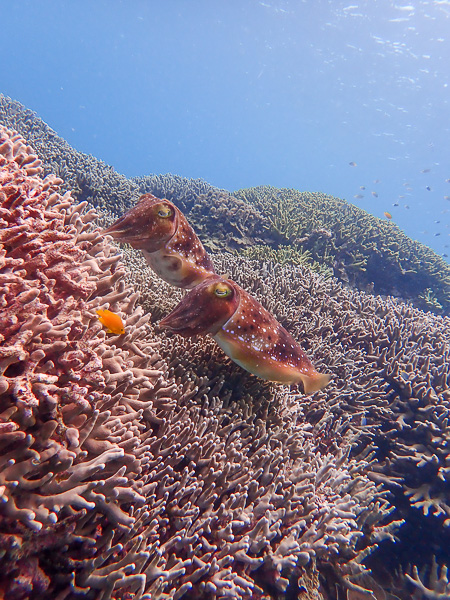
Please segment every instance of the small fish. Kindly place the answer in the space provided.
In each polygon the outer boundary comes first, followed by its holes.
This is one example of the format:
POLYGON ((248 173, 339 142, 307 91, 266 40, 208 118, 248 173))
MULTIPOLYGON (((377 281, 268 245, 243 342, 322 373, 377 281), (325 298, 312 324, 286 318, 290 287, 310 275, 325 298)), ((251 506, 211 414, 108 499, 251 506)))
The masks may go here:
POLYGON ((385 213, 383 213, 386 218, 390 220, 391 218, 392 220, 392 216, 391 213, 390 213, 386 211, 383 212, 385 213))
POLYGON ((439 232, 434 234, 436 237, 441 235, 441 233, 439 232))
POLYGON ((194 231, 183 214, 173 203, 166 199, 160 199, 148 193, 141 196, 137 204, 103 232, 112 236, 120 242, 129 243, 133 248, 142 250, 143 254, 151 268, 166 282, 177 287, 190 289, 215 272, 212 262, 194 231))
POLYGON ((432 170, 429 168, 424 168, 426 169, 422 169, 420 172, 424 174, 427 173, 428 173, 432 170))
POLYGON ((216 275, 205 280, 187 293, 175 309, 161 321, 159 325, 186 337, 210 334, 225 353, 241 367, 263 379, 286 384, 297 384, 301 382, 306 394, 310 394, 326 386, 330 380, 330 375, 318 373, 300 346, 288 332, 262 305, 235 282, 216 275))
POLYGON ((373 191, 371 193, 373 197, 378 198, 378 193, 377 193, 373 191))
POLYGON ((410 206, 406 204, 405 203, 404 208, 409 210, 410 208, 410 206))
POLYGON ((358 166, 357 165, 357 163, 352 161, 353 162, 349 162, 349 166, 354 167, 358 166))
POLYGON ((107 328, 108 332, 115 334, 125 334, 125 329, 121 317, 117 314, 107 309, 101 309, 96 311, 100 322, 107 328))
POLYGON ((365 190, 367 188, 364 186, 360 186, 361 191, 362 190, 365 190))
POLYGON ((398 207, 400 205, 398 204, 400 203, 397 202, 393 203, 394 208, 395 207, 398 207))
POLYGON ((444 200, 450 200, 450 196, 444 196, 444 200))
POLYGON ((448 183, 450 183, 450 179, 448 179, 444 180, 448 183))
POLYGON ((428 191, 432 191, 430 186, 426 186, 426 188, 428 191))
POLYGON ((355 195, 354 196, 355 199, 360 199, 364 198, 364 196, 360 194, 357 194, 355 195))
POLYGON ((413 373, 410 373, 406 371, 401 371, 400 373, 401 377, 405 380, 408 380, 413 379, 414 375, 413 373))
POLYGON ((381 183, 380 182, 381 180, 380 179, 376 179, 372 182, 375 184, 381 183))

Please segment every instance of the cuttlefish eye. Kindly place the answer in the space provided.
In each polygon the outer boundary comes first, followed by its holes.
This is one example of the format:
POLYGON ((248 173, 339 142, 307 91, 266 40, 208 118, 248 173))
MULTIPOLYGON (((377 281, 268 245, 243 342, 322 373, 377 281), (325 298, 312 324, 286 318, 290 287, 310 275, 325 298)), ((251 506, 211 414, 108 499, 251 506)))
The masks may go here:
POLYGON ((171 217, 173 213, 172 209, 168 206, 162 206, 158 211, 158 216, 162 218, 167 218, 171 217))
POLYGON ((232 293, 232 289, 227 284, 223 283, 218 283, 215 288, 214 290, 214 294, 218 297, 223 298, 230 296, 232 293))

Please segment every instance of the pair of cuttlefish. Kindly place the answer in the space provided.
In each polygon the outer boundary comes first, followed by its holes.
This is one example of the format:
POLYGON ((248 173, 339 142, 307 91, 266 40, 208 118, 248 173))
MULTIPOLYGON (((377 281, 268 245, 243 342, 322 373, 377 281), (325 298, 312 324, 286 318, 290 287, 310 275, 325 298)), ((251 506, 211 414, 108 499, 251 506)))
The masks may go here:
POLYGON ((329 382, 330 376, 316 371, 311 362, 294 339, 261 304, 234 281, 216 274, 211 260, 199 239, 183 214, 174 204, 166 199, 159 199, 151 194, 144 194, 135 206, 104 231, 120 242, 125 242, 142 251, 151 268, 164 280, 174 286, 190 290, 174 310, 160 322, 160 326, 167 328, 185 337, 210 334, 226 354, 243 368, 263 379, 286 384, 302 383, 306 395, 319 390, 329 382))

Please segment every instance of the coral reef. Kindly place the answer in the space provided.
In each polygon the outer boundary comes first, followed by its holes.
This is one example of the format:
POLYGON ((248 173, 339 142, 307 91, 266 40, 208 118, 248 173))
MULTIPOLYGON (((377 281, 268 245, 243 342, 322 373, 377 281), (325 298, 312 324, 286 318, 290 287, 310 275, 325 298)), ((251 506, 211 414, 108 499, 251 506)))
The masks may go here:
MULTIPOLYGON (((450 320, 420 311, 391 298, 386 299, 345 289, 333 279, 325 281, 303 265, 292 267, 248 261, 226 254, 215 254, 213 258, 217 272, 226 272, 258 298, 315 358, 318 369, 322 360, 333 370, 334 380, 323 396, 301 400, 303 419, 310 424, 320 449, 334 454, 350 435, 355 437, 355 453, 372 453, 371 480, 383 483, 391 492, 390 501, 395 508, 393 520, 406 523, 395 532, 397 544, 381 543, 381 549, 365 560, 380 580, 384 582, 386 565, 400 569, 415 561, 421 571, 431 562, 433 553, 439 552, 439 562, 449 562, 450 532, 448 525, 448 466, 450 462, 448 425, 450 393, 450 320)), ((172 340, 173 352, 184 369, 193 368, 198 375, 209 377, 216 372, 221 353, 212 347, 193 342, 188 351, 182 351, 178 339, 172 340)), ((233 400, 242 400, 242 380, 223 365, 225 385, 233 400)), ((405 579, 395 591, 397 598, 410 598, 413 590, 405 579)), ((160 300, 142 287, 143 299, 151 310, 160 300)), ((166 300, 165 312, 170 311, 179 299, 166 300)), ((252 391, 250 395, 255 398, 261 394, 252 391)), ((159 295, 167 298, 167 290, 159 295)), ((133 271, 138 263, 133 259, 133 271)), ((151 289, 150 279, 144 278, 151 289)), ((169 347, 170 338, 164 343, 169 347)))
POLYGON ((137 294, 123 283, 123 269, 115 247, 104 240, 92 223, 96 213, 72 202, 71 194, 59 195, 60 180, 53 176, 39 177, 39 160, 18 134, 0 129, 1 266, 2 298, 0 406, 1 422, 0 587, 5 599, 51 597, 74 600, 80 593, 90 598, 216 598, 275 597, 306 571, 312 558, 328 564, 347 581, 363 570, 361 559, 378 539, 391 536, 391 527, 377 525, 390 511, 380 485, 369 479, 370 463, 365 456, 349 457, 352 439, 346 439, 336 451, 320 451, 311 426, 302 417, 297 395, 271 390, 236 371, 229 363, 214 362, 206 342, 200 349, 209 356, 202 368, 214 371, 206 377, 183 367, 182 353, 196 362, 195 347, 167 343, 148 326, 148 318, 136 304, 137 294), (97 308, 108 307, 123 316, 125 335, 107 335, 94 313, 97 308), (232 403, 229 385, 240 381, 241 393, 232 403))
MULTIPOLYGON (((217 273, 226 273, 260 301, 296 337, 319 369, 323 364, 334 374, 331 386, 311 397, 257 380, 227 360, 211 340, 185 340, 158 332, 141 306, 157 320, 176 305, 183 293, 158 280, 139 254, 127 247, 119 257, 117 247, 100 237, 93 210, 60 191, 69 185, 43 171, 32 149, 17 135, 2 129, 0 147, 1 197, 0 226, 0 447, 0 592, 7 598, 99 598, 191 599, 312 597, 330 600, 376 596, 381 583, 388 598, 443 598, 446 593, 446 565, 450 564, 449 489, 449 364, 450 320, 391 298, 383 298, 349 289, 332 278, 326 280, 305 265, 277 264, 217 252, 212 256, 217 273), (123 316, 126 332, 123 336, 105 334, 94 310, 107 307, 123 316)), ((119 177, 112 170, 98 206, 107 204, 107 189, 113 194, 112 213, 131 198, 117 195, 119 177)), ((26 123, 38 139, 41 126, 31 114, 26 123)), ((437 284, 423 292, 442 303, 437 284)), ((300 247, 307 248, 317 234, 296 239, 300 247)), ((261 229, 260 243, 268 245, 271 241, 261 229)), ((24 119, 19 106, 15 119, 24 119)))
POLYGON ((376 218, 361 209, 338 198, 321 193, 300 192, 293 189, 278 189, 267 185, 233 192, 235 197, 253 206, 267 218, 266 225, 270 233, 282 244, 288 243, 310 252, 314 260, 333 267, 335 276, 362 289, 373 285, 374 293, 399 295, 416 301, 418 306, 439 312, 443 309, 448 312, 450 308, 450 265, 429 248, 409 238, 392 222, 376 218), (427 288, 432 288, 435 301, 425 304, 422 296, 428 292, 427 288))
MULTIPOLYGON (((397 543, 376 552, 365 561, 381 578, 380 565, 388 555, 388 564, 406 567, 412 561, 421 569, 430 563, 433 554, 437 554, 440 562, 450 562, 448 551, 450 545, 448 467, 450 460, 450 319, 423 312, 391 298, 386 299, 345 289, 333 279, 326 280, 312 273, 304 266, 262 265, 255 261, 245 264, 239 259, 224 255, 213 257, 218 271, 225 270, 244 287, 250 290, 299 341, 308 350, 308 340, 316 338, 318 328, 322 338, 321 345, 309 348, 319 369, 321 356, 333 372, 333 381, 325 396, 317 399, 305 409, 305 418, 314 428, 314 434, 328 450, 335 448, 350 431, 358 432, 355 452, 373 452, 372 480, 384 483, 391 493, 390 501, 395 508, 393 519, 406 522, 396 533, 397 543)), ((406 587, 405 599, 411 589, 406 587)))
POLYGON ((312 270, 320 274, 326 278, 333 277, 333 269, 327 265, 325 261, 320 263, 312 259, 311 253, 307 250, 304 251, 300 248, 296 248, 291 245, 280 245, 275 249, 270 246, 258 245, 247 247, 241 254, 251 259, 255 259, 260 261, 277 263, 283 266, 288 264, 295 265, 305 264, 312 270))
POLYGON ((216 188, 201 180, 189 180, 176 175, 152 175, 128 179, 93 157, 74 150, 34 113, 15 101, 0 95, 0 122, 22 134, 40 155, 45 174, 53 173, 63 179, 61 190, 70 191, 78 202, 87 201, 90 206, 101 209, 108 224, 134 205, 141 194, 150 193, 173 201, 185 214, 206 247, 211 251, 244 251, 258 244, 267 247, 266 252, 277 251, 280 245, 290 245, 293 257, 296 251, 310 252, 312 260, 320 264, 324 273, 331 269, 340 280, 364 290, 373 289, 375 293, 392 295, 411 300, 421 309, 447 314, 450 308, 450 266, 429 248, 408 238, 393 222, 378 219, 344 200, 323 194, 261 186, 231 193, 216 188))

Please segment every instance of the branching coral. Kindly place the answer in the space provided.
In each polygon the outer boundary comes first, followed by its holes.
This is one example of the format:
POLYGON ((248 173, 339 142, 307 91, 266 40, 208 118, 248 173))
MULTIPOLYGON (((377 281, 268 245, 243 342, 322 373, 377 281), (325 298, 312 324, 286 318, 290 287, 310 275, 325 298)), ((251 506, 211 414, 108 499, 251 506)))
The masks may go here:
MULTIPOLYGON (((0 577, 5 598, 22 597, 27 584, 30 594, 52 588, 51 577, 46 575, 51 553, 60 551, 59 566, 64 571, 77 573, 76 562, 92 555, 93 542, 101 543, 101 528, 106 521, 121 531, 134 523, 133 511, 146 502, 140 491, 143 484, 136 479, 143 469, 132 451, 138 446, 143 412, 132 408, 133 400, 161 379, 162 373, 152 364, 160 359, 154 352, 133 359, 129 356, 137 340, 142 337, 147 319, 135 305, 137 296, 119 282, 123 275, 115 248, 105 247, 97 229, 91 229, 92 210, 81 216, 82 207, 73 205, 68 195, 61 197, 57 191, 60 181, 56 177, 39 178, 39 161, 20 137, 2 129, 0 152, 1 245, 0 256, 1 303, 0 308, 0 408, 1 447, 0 484, 2 503, 0 507, 2 542, 7 548, 0 577), (106 306, 120 310, 127 322, 127 334, 120 343, 116 337, 107 339, 95 314, 95 308, 106 306), (78 519, 84 512, 94 533, 85 539, 78 519)), ((128 575, 119 569, 122 579, 128 575)))
POLYGON ((413 566, 413 575, 405 574, 406 579, 420 592, 420 597, 415 593, 413 594, 413 598, 423 598, 431 600, 448 600, 450 597, 450 583, 447 576, 448 570, 446 566, 439 566, 434 556, 432 563, 428 579, 430 580, 426 586, 425 583, 425 572, 420 574, 418 568, 413 566))
MULTIPOLYGON (((336 586, 354 595, 377 586, 366 579, 368 564, 379 580, 377 546, 389 560, 388 569, 413 561, 420 568, 431 561, 431 542, 411 557, 417 541, 432 532, 434 543, 445 549, 448 526, 449 320, 396 301, 349 290, 333 279, 325 280, 304 266, 265 264, 229 254, 214 254, 216 271, 227 274, 259 299, 300 342, 319 368, 323 362, 333 373, 333 385, 311 397, 261 382, 228 361, 211 340, 184 340, 159 334, 139 306, 160 317, 177 303, 180 294, 156 279, 135 252, 126 248, 121 259, 115 247, 104 241, 93 224, 94 212, 59 193, 60 180, 51 176, 41 180, 39 160, 21 138, 3 130, 0 147, 2 187, 0 288, 2 292, 0 407, 1 484, 0 527, 0 588, 7 599, 41 594, 71 600, 84 594, 91 598, 218 598, 275 598, 284 592, 300 591, 301 580, 318 587, 317 568, 324 596, 334 597, 336 586), (126 323, 125 336, 106 335, 94 311, 105 306, 121 314, 126 323), (140 299, 130 284, 141 290, 140 299)), ((111 170, 99 206, 111 192, 114 212, 130 199, 111 170)), ((329 244, 331 227, 325 226, 321 235, 309 231, 295 239, 314 255, 308 244, 329 244)), ((206 201, 221 203, 226 213, 233 197, 201 188, 206 201)), ((234 236, 245 235, 239 221, 249 204, 241 200, 236 206, 234 236)), ((261 215, 256 207, 245 222, 254 235, 261 215)), ((261 230, 260 243, 271 243, 266 231, 261 230)), ((409 597, 405 587, 398 597, 409 597)))
MULTIPOLYGON (((395 517, 416 525, 406 525, 396 534, 401 543, 392 548, 391 561, 417 561, 421 565, 432 557, 423 548, 423 535, 430 536, 429 543, 442 548, 448 547, 448 508, 450 501, 448 490, 450 391, 450 320, 420 311, 391 298, 386 300, 366 294, 348 291, 334 280, 325 281, 302 266, 295 267, 271 265, 262 266, 254 261, 247 264, 228 255, 215 256, 216 269, 226 271, 244 287, 248 289, 288 328, 308 351, 319 368, 323 356, 334 373, 334 385, 327 390, 326 398, 316 398, 305 410, 305 419, 314 425, 314 433, 326 449, 342 443, 342 435, 360 432, 356 448, 374 451, 371 478, 391 489, 396 507, 395 517), (417 544, 421 553, 412 555, 411 551, 417 544)), ((377 567, 376 557, 370 564, 377 567)))
POLYGON ((431 288, 426 288, 422 293, 418 295, 418 301, 423 303, 423 308, 436 311, 436 312, 440 312, 443 308, 442 304, 440 304, 435 294, 431 288))
POLYGON ((235 197, 248 203, 266 216, 266 227, 283 243, 301 244, 303 249, 311 252, 314 260, 322 263, 325 250, 332 256, 335 275, 363 289, 369 284, 374 284, 376 293, 397 294, 414 299, 427 293, 427 288, 433 288, 435 296, 428 308, 436 310, 440 304, 447 312, 450 306, 450 267, 444 260, 427 247, 410 239, 393 222, 383 221, 348 203, 344 200, 320 193, 301 192, 291 189, 277 189, 267 185, 234 192, 235 197), (317 231, 328 232, 321 236, 310 234, 317 231))
POLYGON ((375 541, 374 532, 362 532, 368 520, 375 526, 390 511, 379 485, 369 480, 370 463, 365 457, 349 459, 350 439, 337 451, 319 450, 311 425, 301 420, 294 397, 258 394, 259 384, 253 387, 254 398, 244 395, 230 403, 230 391, 212 358, 202 366, 214 370, 208 377, 184 368, 181 353, 191 351, 188 343, 173 352, 171 342, 155 337, 142 310, 136 307, 137 295, 123 283, 124 270, 114 246, 107 243, 91 223, 96 214, 72 203, 70 195, 59 196, 57 177, 39 178, 39 161, 20 137, 2 128, 0 148, 1 188, 1 273, 2 289, 0 409, 2 431, 0 541, 3 552, 0 585, 7 600, 17 596, 25 599, 44 593, 69 600, 81 593, 104 599, 131 594, 136 598, 262 597, 286 590, 295 565, 308 565, 312 556, 325 563, 332 557, 340 569, 359 570, 357 542, 366 547, 375 541), (123 336, 107 336, 96 316, 97 307, 108 307, 122 315, 127 330, 123 336))
MULTIPOLYGON (((392 490, 397 520, 411 522, 395 533, 399 543, 392 547, 390 558, 393 565, 416 561, 420 564, 431 559, 429 553, 411 554, 411 549, 420 543, 425 531, 430 533, 430 543, 446 548, 448 536, 442 526, 447 524, 449 447, 448 426, 450 392, 449 319, 424 313, 400 302, 349 291, 333 280, 325 281, 304 266, 263 265, 227 254, 213 256, 217 272, 226 272, 259 299, 295 336, 308 351, 319 368, 323 359, 334 372, 334 385, 309 402, 302 399, 302 418, 311 424, 314 437, 322 450, 335 451, 353 435, 356 452, 371 453, 371 479, 392 490)), ((173 342, 173 354, 185 369, 207 377, 219 372, 232 399, 241 398, 252 378, 238 378, 238 369, 227 362, 217 371, 221 353, 211 343, 205 346, 198 342, 191 342, 187 351, 181 349, 178 338, 173 342)), ((269 399, 274 392, 255 382, 247 393, 253 398, 263 395, 269 399)), ((384 530, 376 538, 379 544, 388 531, 384 530)), ((379 565, 381 559, 375 558, 370 564, 379 565)), ((373 530, 369 520, 366 528, 373 530)))
POLYGON ((319 263, 316 261, 312 260, 311 254, 308 250, 303 251, 301 247, 297 248, 291 245, 282 245, 275 249, 269 246, 257 245, 248 247, 241 253, 251 259, 256 259, 260 261, 271 261, 283 265, 287 264, 298 265, 305 264, 314 271, 319 273, 326 278, 333 277, 333 271, 331 267, 327 267, 325 263, 319 263))

